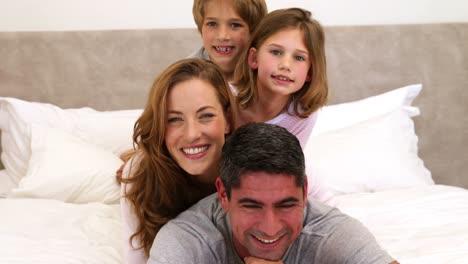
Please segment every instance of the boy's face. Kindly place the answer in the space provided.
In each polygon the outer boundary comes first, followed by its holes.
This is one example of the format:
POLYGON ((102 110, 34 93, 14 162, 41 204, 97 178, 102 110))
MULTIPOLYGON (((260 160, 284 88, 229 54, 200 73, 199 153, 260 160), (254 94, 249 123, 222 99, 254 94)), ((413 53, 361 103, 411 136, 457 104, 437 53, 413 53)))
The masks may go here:
POLYGON ((232 79, 235 66, 243 50, 245 49, 250 37, 249 25, 240 17, 234 8, 230 0, 212 0, 205 3, 204 12, 204 22, 202 28, 202 35, 204 47, 208 53, 211 60, 220 67, 228 81, 232 79))
POLYGON ((306 204, 307 183, 304 188, 296 186, 294 176, 283 174, 270 174, 262 172, 250 172, 241 176, 240 188, 233 188, 230 193, 232 198, 228 199, 223 185, 219 177, 216 183, 218 190, 218 194, 222 207, 228 213, 232 230, 233 244, 239 257, 243 258, 249 256, 274 261, 281 259, 288 248, 299 235, 303 227, 304 208, 306 204))

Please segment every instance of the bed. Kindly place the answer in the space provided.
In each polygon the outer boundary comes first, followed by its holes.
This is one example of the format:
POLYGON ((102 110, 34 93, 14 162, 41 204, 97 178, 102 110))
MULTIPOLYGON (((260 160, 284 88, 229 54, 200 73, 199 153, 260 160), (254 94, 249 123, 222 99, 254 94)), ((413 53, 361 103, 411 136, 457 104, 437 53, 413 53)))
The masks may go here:
MULTIPOLYGON (((75 31, 71 32, 0 32, 0 116, 1 144, 0 185, 0 263, 121 263, 123 246, 119 207, 119 189, 113 175, 120 164, 118 153, 132 146, 131 138, 133 123, 140 113, 152 81, 156 75, 172 62, 185 57, 202 44, 196 29, 148 30, 75 31)), ((320 110, 318 122, 305 149, 309 181, 313 182, 315 175, 321 175, 334 193, 336 206, 365 224, 385 249, 401 263, 468 263, 468 114, 468 24, 406 25, 325 27, 330 94, 329 105, 320 110)))

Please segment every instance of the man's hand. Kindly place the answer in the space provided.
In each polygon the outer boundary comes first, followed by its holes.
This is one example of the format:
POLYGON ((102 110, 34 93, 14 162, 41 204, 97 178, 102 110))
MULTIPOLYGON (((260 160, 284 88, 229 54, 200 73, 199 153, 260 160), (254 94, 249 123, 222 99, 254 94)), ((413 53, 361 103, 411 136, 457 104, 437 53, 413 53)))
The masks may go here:
POLYGON ((250 256, 244 258, 244 263, 247 264, 283 264, 282 260, 276 261, 270 261, 250 256))

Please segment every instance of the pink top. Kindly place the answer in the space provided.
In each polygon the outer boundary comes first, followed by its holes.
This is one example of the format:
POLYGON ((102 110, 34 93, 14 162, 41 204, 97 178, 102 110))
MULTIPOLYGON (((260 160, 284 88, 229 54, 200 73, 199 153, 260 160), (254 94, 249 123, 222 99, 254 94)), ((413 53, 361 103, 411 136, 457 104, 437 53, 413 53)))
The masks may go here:
POLYGON ((302 148, 304 149, 317 119, 317 112, 312 113, 309 117, 305 118, 301 118, 289 113, 293 113, 293 104, 291 103, 288 110, 284 112, 272 119, 265 122, 269 124, 274 124, 285 128, 291 133, 297 137, 300 143, 302 148))

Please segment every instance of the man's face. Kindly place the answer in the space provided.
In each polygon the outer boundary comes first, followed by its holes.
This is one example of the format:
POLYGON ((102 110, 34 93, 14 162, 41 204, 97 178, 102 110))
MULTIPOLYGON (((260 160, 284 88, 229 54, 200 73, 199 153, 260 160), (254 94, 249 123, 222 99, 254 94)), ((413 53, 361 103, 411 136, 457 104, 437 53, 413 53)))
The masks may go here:
POLYGON ((304 208, 306 204, 307 184, 303 188, 296 186, 294 177, 286 174, 270 174, 262 172, 250 172, 241 176, 240 188, 231 190, 231 199, 227 198, 224 186, 219 178, 216 183, 222 207, 228 214, 232 229, 233 244, 239 257, 243 258, 249 256, 275 261, 281 259, 288 248, 299 235, 303 227, 304 208))

